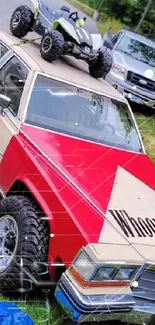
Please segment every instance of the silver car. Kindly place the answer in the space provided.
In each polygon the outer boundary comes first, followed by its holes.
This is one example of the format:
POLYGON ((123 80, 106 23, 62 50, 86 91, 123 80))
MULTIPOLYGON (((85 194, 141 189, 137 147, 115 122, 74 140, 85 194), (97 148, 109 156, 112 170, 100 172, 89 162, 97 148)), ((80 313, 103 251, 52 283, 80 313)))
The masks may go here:
MULTIPOLYGON (((106 78, 107 82, 113 86, 121 93, 132 102, 145 105, 155 109, 155 42, 143 36, 127 29, 123 29, 115 35, 111 37, 111 39, 106 36, 104 41, 104 45, 110 49, 111 49, 113 58, 113 64, 112 68, 106 78)), ((106 34, 109 36, 109 33, 106 34)))

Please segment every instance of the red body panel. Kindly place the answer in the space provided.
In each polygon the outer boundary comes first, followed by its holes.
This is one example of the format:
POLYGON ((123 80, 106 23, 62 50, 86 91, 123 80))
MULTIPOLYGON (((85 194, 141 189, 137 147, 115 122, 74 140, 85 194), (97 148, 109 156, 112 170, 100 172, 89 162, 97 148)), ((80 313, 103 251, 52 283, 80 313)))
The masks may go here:
POLYGON ((72 138, 40 129, 24 125, 23 130, 42 151, 83 191, 105 214, 109 200, 109 198, 113 185, 115 176, 118 166, 122 167, 153 189, 155 188, 155 182, 152 176, 155 172, 155 168, 148 156, 141 154, 134 153, 112 148, 97 144, 72 138))
POLYGON ((59 256, 67 266, 73 259, 75 255, 84 244, 98 242, 100 234, 104 221, 104 215, 106 212, 112 189, 117 168, 121 166, 150 187, 155 189, 155 182, 153 177, 155 169, 153 164, 146 155, 132 153, 107 147, 68 137, 25 125, 24 125, 20 134, 12 139, 6 151, 0 167, 0 183, 6 194, 16 180, 22 180, 33 194, 40 205, 45 215, 49 217, 50 230, 54 237, 50 239, 49 258, 49 264, 56 261, 59 256), (25 137, 24 133, 29 137, 32 141, 25 137), (97 209, 100 209, 103 213, 102 215, 97 209), (10 168, 10 156, 11 158, 11 164, 12 168, 10 168), (84 193, 82 194, 78 189, 78 188, 84 193), (93 205, 88 201, 92 201, 93 205), (43 156, 42 152, 46 153, 43 156), (69 179, 66 179, 66 174, 69 179), (76 186, 73 186, 73 181, 76 186), (52 162, 57 166, 55 167, 52 162))

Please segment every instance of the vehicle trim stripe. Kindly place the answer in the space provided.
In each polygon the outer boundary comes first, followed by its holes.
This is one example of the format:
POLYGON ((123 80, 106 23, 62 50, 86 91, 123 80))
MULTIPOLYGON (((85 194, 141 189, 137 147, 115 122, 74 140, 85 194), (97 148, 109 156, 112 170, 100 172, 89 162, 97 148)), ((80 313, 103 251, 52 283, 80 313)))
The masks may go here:
POLYGON ((82 139, 82 138, 67 134, 66 134, 62 132, 58 132, 54 130, 53 132, 53 130, 45 129, 41 127, 34 125, 31 124, 27 122, 23 123, 23 125, 25 125, 29 127, 36 128, 40 130, 43 130, 52 133, 57 134, 61 136, 67 137, 73 139, 79 140, 80 141, 87 142, 91 143, 95 145, 100 145, 105 147, 105 146, 111 149, 113 149, 121 151, 125 151, 131 153, 133 153, 137 155, 142 155, 146 153, 144 152, 140 152, 128 150, 125 150, 121 148, 115 147, 113 147, 109 145, 102 143, 100 143, 86 139, 82 139))

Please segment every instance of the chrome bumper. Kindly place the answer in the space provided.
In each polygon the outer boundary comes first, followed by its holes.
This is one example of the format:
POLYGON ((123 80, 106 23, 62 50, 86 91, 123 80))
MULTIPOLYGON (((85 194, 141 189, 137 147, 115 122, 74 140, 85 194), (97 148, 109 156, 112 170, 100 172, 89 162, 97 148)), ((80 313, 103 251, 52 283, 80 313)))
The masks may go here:
POLYGON ((73 285, 69 278, 68 278, 64 272, 56 289, 55 293, 55 297, 57 301, 62 308, 68 316, 71 319, 75 322, 83 321, 87 322, 94 321, 100 321, 117 320, 121 322, 125 322, 133 324, 137 324, 141 325, 143 324, 147 325, 147 324, 151 325, 150 321, 155 314, 155 303, 151 303, 146 300, 134 298, 132 295, 126 294, 120 295, 122 294, 114 295, 110 294, 106 295, 94 296, 86 296, 81 294, 73 285))

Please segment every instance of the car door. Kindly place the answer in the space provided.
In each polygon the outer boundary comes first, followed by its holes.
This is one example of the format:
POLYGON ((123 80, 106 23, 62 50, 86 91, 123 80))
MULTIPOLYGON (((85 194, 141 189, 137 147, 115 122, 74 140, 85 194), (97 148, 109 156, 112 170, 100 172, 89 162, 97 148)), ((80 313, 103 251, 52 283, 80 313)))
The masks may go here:
POLYGON ((6 107, 4 115, 0 114, 0 163, 2 159, 6 149, 11 139, 14 135, 18 134, 20 127, 21 122, 18 116, 21 100, 23 93, 24 87, 29 73, 29 69, 24 62, 19 59, 16 55, 12 55, 12 57, 8 58, 0 67, 0 93, 10 98, 11 100, 9 108, 6 107))

